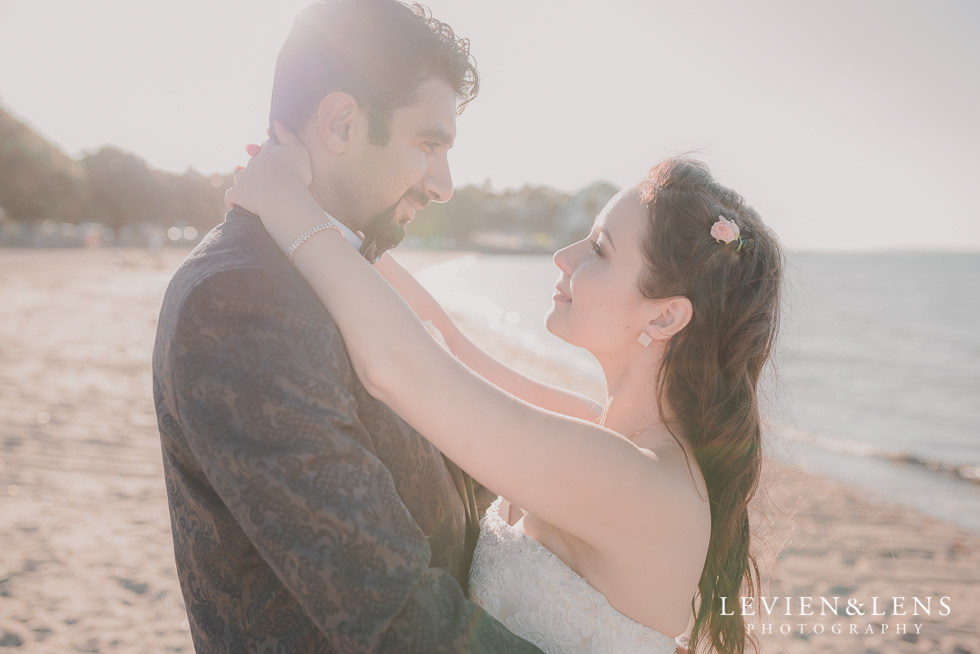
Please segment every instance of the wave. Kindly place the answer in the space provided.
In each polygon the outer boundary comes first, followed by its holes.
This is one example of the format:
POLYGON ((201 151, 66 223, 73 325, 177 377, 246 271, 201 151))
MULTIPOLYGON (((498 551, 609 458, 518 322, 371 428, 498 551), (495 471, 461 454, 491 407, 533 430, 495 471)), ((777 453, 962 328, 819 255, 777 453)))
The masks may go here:
POLYGON ((912 465, 947 477, 980 485, 980 466, 944 461, 922 457, 913 453, 879 448, 852 440, 833 438, 808 432, 784 425, 775 425, 773 430, 787 440, 814 446, 830 452, 863 458, 875 459, 898 464, 912 465))

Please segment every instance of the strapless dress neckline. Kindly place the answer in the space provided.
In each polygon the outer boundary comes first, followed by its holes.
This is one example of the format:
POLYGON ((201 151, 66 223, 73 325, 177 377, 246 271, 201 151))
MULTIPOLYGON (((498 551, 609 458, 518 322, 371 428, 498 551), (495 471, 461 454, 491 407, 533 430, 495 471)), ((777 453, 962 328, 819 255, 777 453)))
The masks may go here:
POLYGON ((618 652, 638 652, 644 654, 674 654, 677 642, 673 638, 639 623, 615 609, 604 595, 543 545, 507 522, 500 514, 503 498, 497 498, 484 515, 470 575, 470 591, 472 599, 519 636, 536 645, 548 654, 602 654, 618 652))

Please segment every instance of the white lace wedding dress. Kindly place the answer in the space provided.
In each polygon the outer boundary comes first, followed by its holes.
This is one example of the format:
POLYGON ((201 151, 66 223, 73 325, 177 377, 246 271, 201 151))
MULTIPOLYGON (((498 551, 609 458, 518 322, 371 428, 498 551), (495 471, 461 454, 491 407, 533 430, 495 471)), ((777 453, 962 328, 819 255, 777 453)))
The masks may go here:
POLYGON ((470 592, 473 600, 517 635, 534 644, 548 654, 585 654, 616 653, 673 654, 677 645, 674 639, 638 623, 614 609, 603 595, 546 548, 511 525, 501 515, 501 507, 509 506, 499 497, 490 507, 481 522, 481 529, 470 573, 470 592))

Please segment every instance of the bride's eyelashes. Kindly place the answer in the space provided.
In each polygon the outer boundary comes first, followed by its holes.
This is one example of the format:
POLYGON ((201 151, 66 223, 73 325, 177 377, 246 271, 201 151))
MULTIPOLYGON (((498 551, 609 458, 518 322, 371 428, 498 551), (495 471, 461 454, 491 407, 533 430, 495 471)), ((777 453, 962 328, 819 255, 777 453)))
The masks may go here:
POLYGON ((603 253, 597 239, 589 239, 593 250, 598 257, 603 257, 603 253))

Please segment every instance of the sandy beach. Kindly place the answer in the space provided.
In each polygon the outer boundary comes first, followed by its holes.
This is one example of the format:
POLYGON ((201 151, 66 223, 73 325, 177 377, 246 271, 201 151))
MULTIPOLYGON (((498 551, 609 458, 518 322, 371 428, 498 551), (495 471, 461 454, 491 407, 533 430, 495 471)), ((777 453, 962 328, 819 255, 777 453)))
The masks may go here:
MULTIPOLYGON (((171 274, 187 250, 167 250, 159 261, 138 250, 19 250, 0 250, 0 534, 0 648, 43 654, 74 652, 193 652, 175 572, 168 511, 150 382, 150 360, 159 305, 171 274)), ((764 652, 931 652, 959 654, 980 652, 980 535, 901 506, 869 501, 865 492, 787 465, 770 463, 766 473, 767 496, 757 506, 764 597, 782 599, 771 615, 758 617, 755 628, 764 652), (841 611, 820 616, 820 598, 841 597, 841 611), (815 616, 801 616, 800 597, 814 597, 815 616), (863 614, 848 615, 842 611, 849 598, 863 605, 863 614), (793 616, 785 617, 788 596, 793 616)), ((462 326, 484 347, 532 375, 595 395, 602 392, 594 380, 578 378, 552 363, 531 356, 480 325, 465 321, 462 326)), ((405 252, 398 257, 411 269, 451 255, 405 252)))

